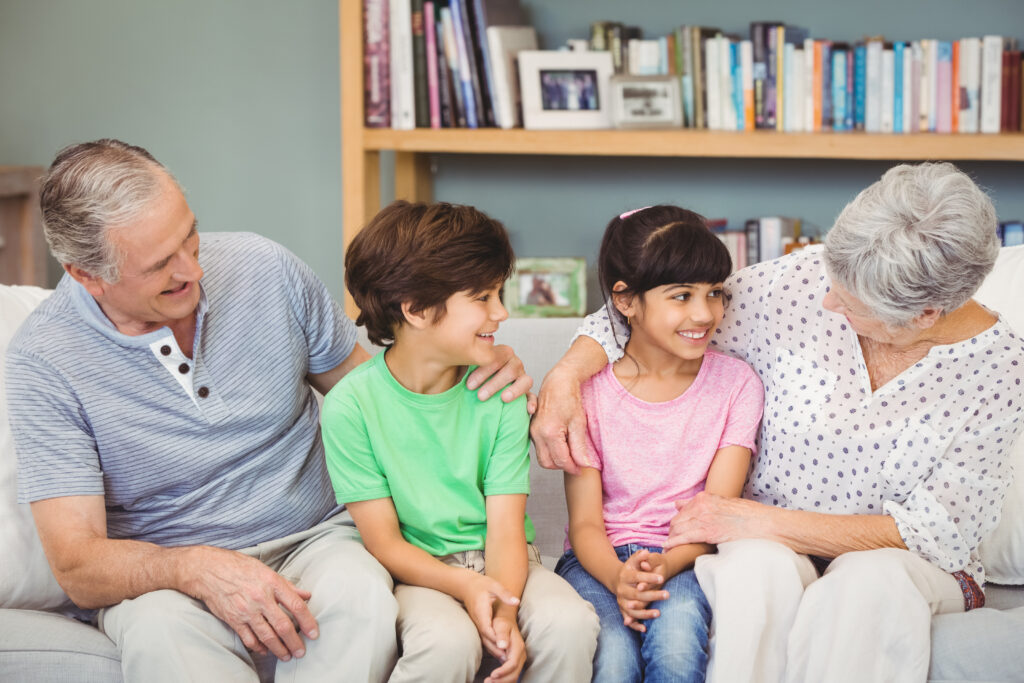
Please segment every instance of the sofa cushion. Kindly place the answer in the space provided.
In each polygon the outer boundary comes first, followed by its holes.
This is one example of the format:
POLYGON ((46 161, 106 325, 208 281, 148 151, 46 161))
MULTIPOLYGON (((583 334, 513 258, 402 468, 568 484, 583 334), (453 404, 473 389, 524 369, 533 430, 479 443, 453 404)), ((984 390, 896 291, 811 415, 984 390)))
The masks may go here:
MULTIPOLYGON (((0 607, 35 609, 49 609, 56 608, 67 602, 67 598, 54 579, 42 549, 28 505, 18 504, 16 497, 16 458, 12 435, 7 421, 6 394, 4 390, 4 363, 0 362, 0 415, 4 416, 0 421, 0 519, 4 520, 0 527, 0 546, 3 550, 3 559, 0 563, 0 607)), ((0 285, 0 359, 5 358, 7 347, 15 331, 31 310, 49 295, 51 291, 33 287, 0 285)))
POLYGON ((932 638, 931 661, 928 679, 929 683, 961 683, 967 681, 1019 681, 1024 671, 1024 650, 1020 646, 1020 637, 1024 630, 1024 606, 1013 610, 1001 611, 988 608, 976 609, 964 614, 950 614, 935 616, 932 621, 932 638))
POLYGON ((123 679, 117 650, 113 642, 94 627, 57 614, 30 610, 0 609, 0 678, 7 681, 30 681, 34 683, 64 683, 79 682, 116 683, 123 679))
MULTIPOLYGON (((1015 478, 1005 500, 999 525, 983 542, 979 549, 981 560, 985 568, 988 581, 1004 584, 1024 584, 1024 436, 1014 444, 1011 458, 1015 468, 1015 478)), ((1002 248, 993 272, 986 279, 976 296, 978 301, 1001 314, 1009 325, 1020 335, 1024 337, 1024 308, 1019 299, 1024 289, 1024 246, 1002 248)))

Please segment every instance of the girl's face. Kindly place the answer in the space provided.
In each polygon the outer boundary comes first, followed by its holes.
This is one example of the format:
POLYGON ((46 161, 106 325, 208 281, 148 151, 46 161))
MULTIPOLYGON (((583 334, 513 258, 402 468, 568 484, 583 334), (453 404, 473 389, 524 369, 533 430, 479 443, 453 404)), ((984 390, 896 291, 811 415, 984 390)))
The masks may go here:
POLYGON ((721 322, 724 312, 724 300, 723 283, 666 284, 647 291, 640 297, 634 297, 628 306, 630 312, 622 311, 631 319, 631 342, 650 344, 673 356, 683 360, 696 360, 702 357, 714 332, 721 322))

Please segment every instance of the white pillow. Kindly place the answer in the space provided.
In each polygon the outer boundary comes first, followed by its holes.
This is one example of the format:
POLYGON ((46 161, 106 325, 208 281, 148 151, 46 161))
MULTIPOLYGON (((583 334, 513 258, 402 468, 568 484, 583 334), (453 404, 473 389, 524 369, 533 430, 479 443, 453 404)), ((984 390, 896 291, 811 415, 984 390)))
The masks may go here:
MULTIPOLYGON (((981 559, 986 571, 987 580, 1002 584, 1024 584, 1024 435, 1013 446, 1011 457, 1015 470, 1015 477, 1005 500, 999 525, 982 543, 979 549, 981 559)), ((1024 290, 1024 246, 1002 248, 993 272, 987 277, 975 298, 987 307, 1000 313, 1018 335, 1024 336, 1024 305, 1019 301, 1024 290)))
POLYGON ((5 360, 7 347, 17 328, 32 310, 52 292, 36 287, 0 285, 0 417, 0 526, 0 608, 55 609, 68 603, 68 599, 53 577, 39 540, 29 506, 17 503, 16 457, 12 435, 7 419, 6 392, 4 386, 5 360))

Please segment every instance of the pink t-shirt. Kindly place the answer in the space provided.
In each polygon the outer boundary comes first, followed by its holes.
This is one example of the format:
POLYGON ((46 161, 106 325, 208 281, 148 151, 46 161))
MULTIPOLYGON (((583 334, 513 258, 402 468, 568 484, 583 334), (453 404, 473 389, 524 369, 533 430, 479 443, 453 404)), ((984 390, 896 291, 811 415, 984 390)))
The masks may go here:
POLYGON ((752 450, 763 410, 763 385, 753 370, 744 362, 709 349, 692 384, 683 394, 667 402, 649 403, 630 394, 616 378, 610 365, 582 386, 583 405, 587 416, 587 453, 602 476, 604 520, 608 537, 614 547, 630 543, 662 547, 667 538, 670 521, 676 512, 674 501, 692 497, 702 490, 714 456, 720 448, 735 444, 752 450))

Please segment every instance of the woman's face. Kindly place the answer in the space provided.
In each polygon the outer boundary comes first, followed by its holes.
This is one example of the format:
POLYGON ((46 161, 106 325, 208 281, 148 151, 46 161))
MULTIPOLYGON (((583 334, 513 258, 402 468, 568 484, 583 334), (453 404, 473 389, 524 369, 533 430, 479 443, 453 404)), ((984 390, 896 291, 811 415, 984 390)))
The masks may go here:
POLYGON ((822 305, 827 310, 845 317, 852 328, 858 336, 869 338, 877 342, 896 345, 905 345, 913 342, 921 331, 914 327, 898 328, 892 327, 874 317, 868 306, 832 279, 829 291, 824 298, 822 305))

